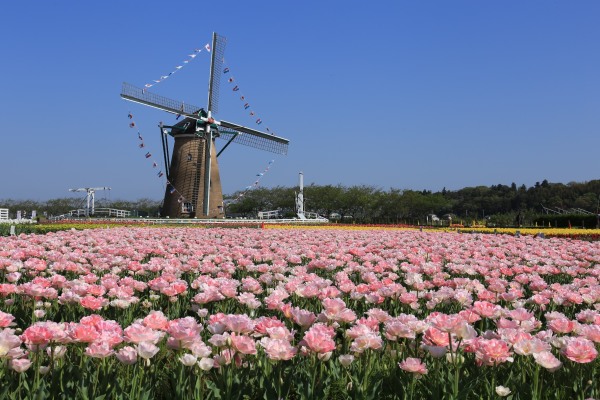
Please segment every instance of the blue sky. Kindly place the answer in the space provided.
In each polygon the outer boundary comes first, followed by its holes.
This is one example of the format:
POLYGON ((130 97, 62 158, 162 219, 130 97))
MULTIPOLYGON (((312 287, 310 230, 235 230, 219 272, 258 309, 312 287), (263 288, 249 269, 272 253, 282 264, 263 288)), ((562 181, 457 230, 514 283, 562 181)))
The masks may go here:
MULTIPOLYGON (((213 30, 228 38, 225 61, 262 125, 291 140, 288 156, 279 156, 242 146, 230 146, 220 158, 221 178, 226 195, 251 185, 270 160, 276 160, 259 184, 267 187, 296 185, 298 172, 303 170, 306 184, 370 185, 386 190, 390 188, 427 190, 458 189, 467 186, 517 183, 529 186, 544 179, 553 182, 587 181, 600 178, 600 50, 600 1, 536 1, 518 2, 460 1, 260 1, 196 1, 128 1, 124 2, 44 1, 8 2, 2 5, 3 22, 0 26, 0 119, 2 124, 0 198, 41 200, 69 196, 68 188, 110 186, 112 199, 162 198, 164 183, 138 146, 137 133, 128 127, 127 113, 133 113, 148 150, 160 161, 159 121, 174 123, 172 115, 119 99, 122 81, 141 86, 174 70, 192 51, 209 43, 213 30)), ((193 61, 150 91, 201 106, 207 105, 209 55, 203 51, 193 61)), ((219 117, 248 126, 257 127, 225 79, 221 84, 219 117)))

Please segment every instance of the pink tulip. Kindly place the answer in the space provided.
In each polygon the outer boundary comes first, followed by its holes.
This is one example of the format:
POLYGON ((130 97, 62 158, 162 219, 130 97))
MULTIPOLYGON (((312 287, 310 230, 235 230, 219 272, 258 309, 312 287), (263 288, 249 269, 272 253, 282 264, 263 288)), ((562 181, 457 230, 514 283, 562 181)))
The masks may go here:
POLYGON ((20 359, 11 359, 8 364, 9 364, 9 367, 19 373, 25 372, 26 371, 31 367, 32 363, 28 358, 22 358, 20 359))
POLYGON ((255 355, 257 351, 256 350, 255 341, 250 337, 243 335, 236 335, 234 332, 230 337, 232 346, 235 350, 243 354, 248 354, 255 355))
POLYGON ((476 360, 479 365, 493 366, 508 361, 512 361, 510 350, 508 344, 502 340, 492 339, 480 339, 475 343, 476 351, 475 349, 476 360))
POLYGON ((207 371, 213 368, 215 364, 214 360, 210 358, 202 358, 198 363, 199 366, 202 370, 207 371))
POLYGON ((84 308, 94 310, 98 310, 107 305, 108 301, 104 298, 100 297, 89 296, 85 296, 85 297, 81 299, 80 303, 84 308))
POLYGON ((184 365, 190 367, 195 365, 197 361, 197 357, 194 355, 187 353, 179 357, 179 361, 184 365))
POLYGON ((294 322, 299 325, 303 328, 307 328, 315 322, 317 316, 313 312, 306 310, 301 309, 297 307, 290 308, 290 313, 294 322))
POLYGON ((94 342, 100 338, 100 334, 94 325, 89 325, 81 323, 79 324, 74 324, 69 327, 69 335, 74 341, 88 343, 94 342))
POLYGON ((32 350, 36 350, 40 348, 45 348, 48 343, 52 340, 53 336, 53 332, 41 323, 36 323, 25 330, 21 336, 22 341, 32 350))
POLYGON ((5 328, 11 326, 15 317, 11 314, 0 311, 0 328, 5 328))
POLYGON ((135 348, 130 346, 127 346, 122 348, 117 352, 115 354, 116 358, 122 363, 128 365, 132 365, 136 363, 137 361, 138 353, 135 348))
POLYGON ((476 301, 473 305, 472 311, 480 315, 481 317, 494 319, 500 316, 501 308, 498 306, 486 301, 476 301))
POLYGON ((168 325, 167 332, 170 336, 176 340, 184 342, 193 342, 199 335, 202 330, 202 326, 199 325, 194 318, 190 317, 181 318, 169 321, 168 325))
POLYGON ((381 349, 383 345, 382 338, 378 334, 370 333, 365 335, 360 336, 354 339, 350 347, 350 351, 357 353, 361 353, 368 349, 377 350, 381 349))
POLYGON ((10 329, 4 329, 0 331, 0 358, 6 357, 10 357, 10 355, 15 353, 19 348, 22 342, 18 335, 14 335, 14 330, 10 329))
POLYGON ((263 335, 267 335, 267 329, 273 327, 285 327, 285 324, 276 317, 263 317, 256 318, 254 330, 256 334, 263 335))
POLYGON ((168 327, 168 319, 161 311, 157 311, 153 310, 144 318, 142 322, 146 327, 157 330, 166 331, 168 327))
POLYGON ((570 360, 577 363, 588 363, 593 361, 597 357, 598 353, 595 347, 593 342, 587 339, 583 338, 569 338, 565 346, 562 350, 562 354, 570 360))
POLYGON ((419 376, 427 374, 428 371, 425 365, 421 359, 409 357, 403 361, 398 364, 401 369, 419 376))
POLYGON ((334 350, 336 346, 333 337, 335 334, 333 328, 322 324, 315 324, 306 332, 304 336, 303 341, 308 347, 312 351, 316 353, 325 353, 330 352, 334 350))
POLYGON ((537 364, 541 365, 543 368, 547 369, 551 372, 553 372, 561 367, 562 363, 549 351, 544 351, 537 353, 533 353, 533 356, 537 364))
POLYGON ((134 323, 128 327, 124 331, 124 339, 128 342, 137 344, 143 342, 150 342, 155 344, 163 337, 164 333, 160 331, 156 331, 139 323, 134 323))
POLYGON ((517 341, 513 346, 514 352, 518 354, 527 356, 549 351, 551 346, 547 343, 537 338, 531 338, 529 339, 522 339, 517 341))
POLYGON ((347 354, 343 355, 340 355, 338 359, 341 365, 347 368, 348 367, 351 365, 354 360, 354 356, 352 355, 347 354))
POLYGON ((580 333, 581 336, 596 343, 600 343, 600 325, 588 325, 581 328, 580 333))
POLYGON ((448 334, 430 326, 424 333, 423 340, 425 344, 429 345, 446 347, 450 345, 448 334))
POLYGON ((103 343, 95 342, 88 345, 85 351, 85 355, 95 358, 105 358, 113 354, 114 352, 108 343, 103 343))
POLYGON ((547 325, 553 332, 558 333, 563 333, 563 334, 572 332, 576 325, 574 321, 569 320, 566 318, 557 318, 549 321, 547 325))
POLYGON ((255 322, 249 317, 245 315, 234 314, 230 314, 225 317, 223 321, 226 327, 226 329, 236 333, 245 334, 251 333, 254 329, 255 322))
POLYGON ((148 342, 142 342, 136 345, 136 347, 137 353, 140 357, 145 359, 148 360, 158 353, 159 349, 157 346, 152 343, 148 342))

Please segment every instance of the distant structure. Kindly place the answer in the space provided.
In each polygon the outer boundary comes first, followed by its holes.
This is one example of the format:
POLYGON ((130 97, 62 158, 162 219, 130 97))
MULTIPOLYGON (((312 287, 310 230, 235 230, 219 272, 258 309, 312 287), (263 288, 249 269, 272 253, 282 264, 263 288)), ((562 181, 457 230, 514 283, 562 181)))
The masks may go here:
POLYGON ((303 220, 306 219, 304 207, 303 183, 303 172, 299 172, 299 191, 296 195, 295 203, 296 207, 296 213, 299 219, 303 220))
POLYGON ((303 172, 299 172, 299 191, 296 195, 295 204, 296 208, 296 212, 298 219, 303 220, 308 220, 306 219, 314 220, 320 222, 328 222, 328 219, 319 215, 318 213, 314 212, 309 212, 305 210, 304 188, 303 179, 303 172))
POLYGON ((111 187, 97 187, 95 188, 85 188, 69 189, 69 191, 74 192, 87 192, 86 199, 86 209, 85 216, 88 217, 95 214, 95 192, 98 191, 111 190, 111 187))
POLYGON ((9 218, 9 209, 5 208, 0 208, 0 220, 8 220, 9 218))

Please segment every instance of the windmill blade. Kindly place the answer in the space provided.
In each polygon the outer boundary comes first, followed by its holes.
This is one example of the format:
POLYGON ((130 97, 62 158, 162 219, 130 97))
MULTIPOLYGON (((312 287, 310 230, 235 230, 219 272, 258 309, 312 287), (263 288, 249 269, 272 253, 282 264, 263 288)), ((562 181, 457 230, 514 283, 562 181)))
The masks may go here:
POLYGON ((152 107, 171 113, 191 118, 197 120, 201 120, 201 117, 197 113, 203 108, 188 104, 181 101, 173 100, 146 90, 124 82, 122 86, 121 97, 126 100, 152 107))
POLYGON ((213 33, 212 50, 209 83, 209 93, 207 111, 208 109, 209 114, 217 114, 218 112, 219 92, 221 76, 221 72, 224 58, 224 52, 226 44, 226 38, 215 33, 213 33))
POLYGON ((221 120, 219 123, 219 128, 220 138, 251 147, 283 155, 287 154, 289 141, 290 140, 273 135, 226 121, 221 120))

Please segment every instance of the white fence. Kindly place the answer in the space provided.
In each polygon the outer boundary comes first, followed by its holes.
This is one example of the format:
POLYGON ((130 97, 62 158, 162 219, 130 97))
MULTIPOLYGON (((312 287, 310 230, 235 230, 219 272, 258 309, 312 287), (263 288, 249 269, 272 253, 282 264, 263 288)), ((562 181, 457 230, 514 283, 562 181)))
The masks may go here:
POLYGON ((278 210, 274 210, 270 211, 262 211, 258 212, 258 218, 261 219, 266 219, 279 218, 280 216, 280 211, 278 210))
POLYGON ((4 208, 0 208, 0 220, 8 220, 9 218, 9 209, 4 208))

